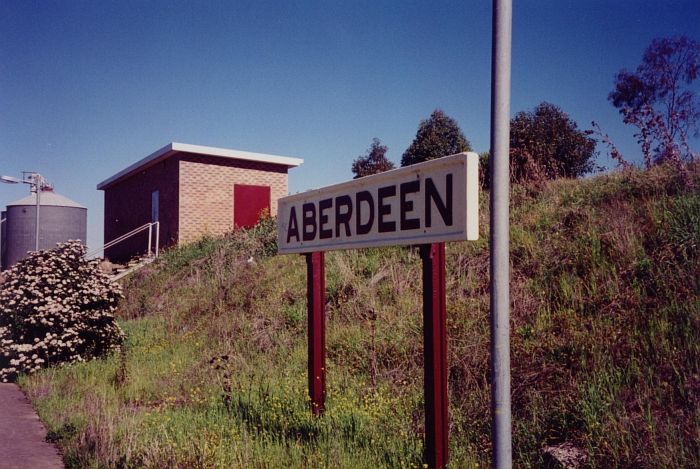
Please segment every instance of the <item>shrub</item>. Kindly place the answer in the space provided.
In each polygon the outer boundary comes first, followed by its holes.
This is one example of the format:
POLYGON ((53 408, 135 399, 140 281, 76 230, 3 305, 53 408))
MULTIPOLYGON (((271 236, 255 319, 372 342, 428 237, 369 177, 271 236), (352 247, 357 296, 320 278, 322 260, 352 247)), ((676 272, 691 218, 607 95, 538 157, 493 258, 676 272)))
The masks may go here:
POLYGON ((98 269, 98 260, 89 261, 84 259, 85 247, 78 241, 69 241, 49 250, 32 253, 3 274, 5 279, 0 284, 0 378, 1 382, 14 381, 20 372, 31 373, 50 365, 85 361, 105 354, 118 348, 125 337, 113 316, 118 300, 122 297, 121 288, 98 269))
POLYGON ((532 112, 520 111, 510 122, 510 144, 511 178, 512 182, 541 182, 562 177, 573 178, 580 177, 596 169, 594 164, 596 143, 585 131, 579 130, 577 124, 563 111, 553 104, 542 102, 532 112))
POLYGON ((251 229, 248 233, 250 238, 256 242, 256 248, 255 253, 263 257, 273 256, 277 254, 277 219, 270 216, 269 212, 267 212, 262 214, 259 221, 256 226, 251 229))
POLYGON ((277 254, 277 220, 271 216, 269 210, 266 210, 260 214, 259 222, 254 226, 249 228, 235 230, 229 233, 227 237, 232 243, 235 250, 246 257, 250 256, 260 258, 273 256, 277 254))

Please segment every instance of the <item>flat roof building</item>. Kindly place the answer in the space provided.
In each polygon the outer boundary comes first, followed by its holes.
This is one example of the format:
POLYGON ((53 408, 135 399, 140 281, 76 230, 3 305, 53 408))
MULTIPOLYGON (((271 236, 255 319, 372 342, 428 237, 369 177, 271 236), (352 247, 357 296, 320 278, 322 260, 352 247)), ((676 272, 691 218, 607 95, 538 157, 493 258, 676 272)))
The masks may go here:
MULTIPOLYGON (((303 163, 303 159, 172 142, 98 184, 96 189, 104 191, 104 239, 106 243, 150 222, 159 221, 159 243, 161 247, 195 241, 205 235, 221 235, 237 227, 249 227, 256 224, 262 212, 276 214, 278 199, 288 194, 288 170, 303 163)), ((116 262, 146 253, 148 242, 145 232, 106 250, 105 257, 116 262)))

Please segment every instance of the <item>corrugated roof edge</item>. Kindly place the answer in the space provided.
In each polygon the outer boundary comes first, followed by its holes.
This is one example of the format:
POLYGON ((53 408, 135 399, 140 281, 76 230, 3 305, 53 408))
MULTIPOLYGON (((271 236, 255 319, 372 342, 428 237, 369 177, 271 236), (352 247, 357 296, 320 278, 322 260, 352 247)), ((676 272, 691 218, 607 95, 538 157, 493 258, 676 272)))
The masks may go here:
MULTIPOLYGON (((87 210, 88 208, 64 196, 53 191, 43 191, 40 200, 42 206, 56 206, 78 208, 87 210)), ((36 206, 36 194, 33 193, 29 195, 13 202, 7 204, 7 207, 14 206, 36 206)))
POLYGON ((97 186, 97 190, 102 190, 114 182, 135 172, 140 169, 150 166, 178 152, 182 152, 222 157, 227 158, 244 160, 276 164, 292 167, 297 167, 303 163, 303 159, 292 157, 273 155, 228 149, 172 142, 101 182, 97 186))

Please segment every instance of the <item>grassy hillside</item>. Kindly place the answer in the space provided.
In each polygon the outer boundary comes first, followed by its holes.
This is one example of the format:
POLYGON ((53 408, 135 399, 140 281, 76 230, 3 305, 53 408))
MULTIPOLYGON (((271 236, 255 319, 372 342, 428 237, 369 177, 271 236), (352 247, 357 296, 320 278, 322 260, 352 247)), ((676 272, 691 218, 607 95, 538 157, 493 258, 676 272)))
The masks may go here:
MULTIPOLYGON (((20 380, 71 465, 141 467, 422 467, 422 340, 420 260, 415 249, 400 248, 337 252, 327 254, 328 336, 328 395, 326 416, 314 419, 307 410, 306 379, 305 263, 301 256, 268 256, 270 227, 261 227, 256 236, 239 233, 173 250, 128 280, 119 315, 128 340, 120 356, 42 373, 20 380)), ((603 176, 582 181, 557 180, 536 191, 515 186, 512 199, 512 377, 514 456, 517 466, 542 466, 544 447, 567 442, 584 452, 591 467, 636 466, 700 466, 700 296, 700 173, 697 166, 682 176, 667 168, 603 176)), ((476 242, 447 245, 450 430, 451 467, 474 467, 490 463, 487 195, 482 195, 482 239, 476 242)))

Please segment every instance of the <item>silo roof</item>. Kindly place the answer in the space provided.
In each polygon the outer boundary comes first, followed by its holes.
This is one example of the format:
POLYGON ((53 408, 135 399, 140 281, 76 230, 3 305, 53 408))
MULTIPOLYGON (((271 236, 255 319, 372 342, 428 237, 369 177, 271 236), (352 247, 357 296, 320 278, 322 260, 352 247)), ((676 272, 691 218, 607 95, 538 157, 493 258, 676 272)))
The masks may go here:
MULTIPOLYGON (((81 208, 86 209, 86 207, 53 191, 42 191, 40 199, 41 206, 55 206, 81 208)), ((8 204, 7 205, 8 207, 13 206, 32 206, 36 205, 36 194, 34 192, 28 196, 8 204)))
POLYGON ((303 163, 303 159, 292 157, 266 154, 230 149, 171 142, 171 143, 163 147, 96 185, 98 190, 103 190, 114 183, 126 178, 138 171, 142 170, 179 153, 187 153, 196 155, 211 156, 233 159, 275 164, 290 167, 297 167, 303 163))

